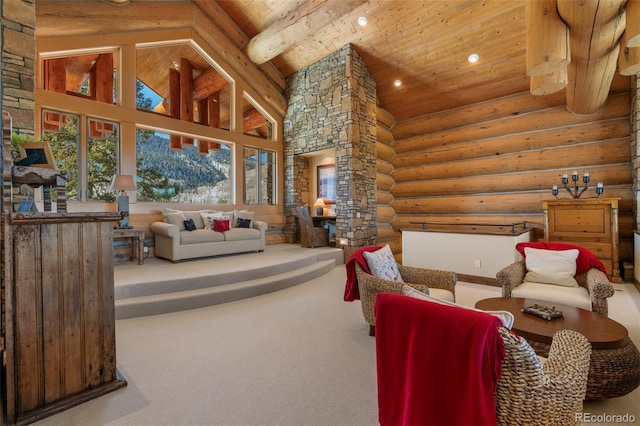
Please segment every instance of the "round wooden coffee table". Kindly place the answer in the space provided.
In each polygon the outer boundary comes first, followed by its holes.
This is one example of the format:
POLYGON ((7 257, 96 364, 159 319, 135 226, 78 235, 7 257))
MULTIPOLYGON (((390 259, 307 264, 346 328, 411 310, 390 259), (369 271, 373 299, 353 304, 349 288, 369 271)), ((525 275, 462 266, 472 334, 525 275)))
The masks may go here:
POLYGON ((481 300, 476 303, 475 307, 484 310, 506 310, 514 315, 513 331, 527 340, 538 355, 547 357, 553 336, 558 331, 565 329, 573 330, 584 335, 591 344, 592 350, 586 396, 588 400, 618 397, 629 393, 640 385, 640 352, 629 338, 627 329, 619 323, 603 315, 571 306, 525 298, 500 297, 481 300), (547 320, 522 312, 522 308, 534 305, 555 306, 556 310, 563 311, 563 318, 547 320))

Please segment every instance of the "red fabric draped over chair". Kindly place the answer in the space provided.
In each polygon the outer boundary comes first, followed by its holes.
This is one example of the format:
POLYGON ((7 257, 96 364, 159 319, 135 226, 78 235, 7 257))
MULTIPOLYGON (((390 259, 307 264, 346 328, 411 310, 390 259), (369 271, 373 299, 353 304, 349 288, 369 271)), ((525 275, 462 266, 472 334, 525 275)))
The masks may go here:
POLYGON ((566 250, 577 249, 579 253, 576 263, 576 276, 586 272, 591 268, 595 268, 601 271, 608 276, 606 269, 603 263, 599 260, 597 256, 589 250, 587 248, 571 244, 551 242, 524 242, 516 244, 516 250, 525 258, 525 253, 524 249, 527 247, 541 249, 561 251, 566 250))
POLYGON ((496 425, 495 389, 501 372, 501 364, 504 357, 504 344, 498 330, 501 323, 499 319, 487 313, 436 304, 396 294, 383 293, 376 297, 376 337, 379 419, 381 426, 418 425, 496 425))
POLYGON ((345 284, 345 291, 343 299, 345 301, 354 301, 360 299, 359 289, 357 280, 355 267, 356 263, 359 264, 366 273, 370 273, 368 265, 364 256, 364 252, 371 252, 379 250, 382 247, 376 246, 365 246, 367 247, 360 248, 354 251, 348 260, 345 266, 347 275, 347 280, 345 284))

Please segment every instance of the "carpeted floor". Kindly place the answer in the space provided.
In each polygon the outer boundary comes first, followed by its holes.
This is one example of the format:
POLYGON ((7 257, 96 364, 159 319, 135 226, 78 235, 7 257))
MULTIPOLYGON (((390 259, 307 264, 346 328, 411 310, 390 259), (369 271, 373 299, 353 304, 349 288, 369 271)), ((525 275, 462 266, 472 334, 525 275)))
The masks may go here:
MULTIPOLYGON (((362 318, 360 302, 342 302, 346 273, 342 264, 321 278, 277 292, 241 301, 183 312, 117 321, 117 349, 119 370, 129 382, 127 387, 38 422, 37 425, 287 425, 377 425, 377 400, 374 338, 368 336, 368 326, 362 318)), ((626 325, 635 344, 640 346, 640 296, 632 284, 619 284, 615 295, 610 301, 610 317, 626 325)), ((640 420, 640 388, 625 397, 585 404, 585 411, 594 416, 600 414, 631 414, 640 420)), ((457 287, 457 298, 460 303, 472 306, 478 299, 499 296, 498 288, 460 282, 457 287)))

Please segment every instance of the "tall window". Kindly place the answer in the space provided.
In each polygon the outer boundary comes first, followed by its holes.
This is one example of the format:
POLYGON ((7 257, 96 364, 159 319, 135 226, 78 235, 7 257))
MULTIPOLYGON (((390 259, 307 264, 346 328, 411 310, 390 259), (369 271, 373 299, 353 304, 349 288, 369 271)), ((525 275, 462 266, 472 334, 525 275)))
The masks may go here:
POLYGON ((112 192, 109 188, 112 176, 118 172, 118 167, 119 127, 117 123, 88 118, 88 124, 89 134, 87 140, 87 200, 110 200, 113 196, 112 192))
POLYGON ((56 168, 60 170, 71 171, 72 179, 66 183, 66 191, 68 199, 73 200, 79 200, 78 172, 79 144, 80 139, 79 128, 79 116, 55 111, 43 110, 42 115, 42 139, 49 142, 55 160, 56 168))
POLYGON ((137 197, 138 201, 220 204, 232 203, 231 180, 231 148, 226 144, 201 140, 194 141, 192 145, 183 144, 181 150, 170 149, 170 139, 180 139, 180 136, 140 129, 137 133, 137 197))
POLYGON ((119 128, 119 123, 87 117, 87 134, 82 137, 78 124, 81 116, 43 109, 43 132, 42 139, 49 142, 56 164, 56 168, 71 172, 72 178, 67 184, 67 195, 69 199, 82 200, 101 200, 110 201, 114 199, 114 194, 108 189, 112 176, 118 172, 119 128), (82 140, 86 140, 86 150, 82 148, 82 140))
POLYGON ((257 148, 245 147, 243 155, 244 190, 244 204, 275 204, 275 177, 276 163, 275 152, 267 150, 262 150, 257 148))

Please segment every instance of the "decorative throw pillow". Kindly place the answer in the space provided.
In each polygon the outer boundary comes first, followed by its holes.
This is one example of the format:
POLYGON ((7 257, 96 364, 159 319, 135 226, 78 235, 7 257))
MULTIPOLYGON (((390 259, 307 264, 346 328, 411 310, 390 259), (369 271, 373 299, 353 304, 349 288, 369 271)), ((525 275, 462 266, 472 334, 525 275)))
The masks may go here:
POLYGON ((445 305, 487 313, 492 315, 500 319, 504 327, 511 329, 514 322, 514 317, 512 313, 508 311, 485 311, 473 308, 447 301, 434 298, 427 294, 429 293, 421 292, 407 285, 402 285, 401 294, 411 297, 429 302, 437 303, 445 305))
POLYGON ((214 219, 213 222, 213 230, 217 232, 221 232, 228 231, 230 228, 230 224, 228 219, 214 219))
POLYGON ((244 219, 248 219, 250 222, 248 227, 250 228, 253 227, 254 214, 255 213, 247 210, 235 210, 233 213, 234 217, 236 220, 235 224, 238 226, 238 222, 237 219, 240 218, 244 219))
MULTIPOLYGON (((192 219, 196 228, 197 229, 203 229, 205 226, 205 224, 200 213, 202 212, 200 211, 184 211, 182 212, 186 219, 192 219)), ((204 211, 205 213, 209 213, 209 211, 204 211)))
POLYGON ((575 249, 558 251, 559 250, 552 250, 538 249, 527 247, 525 250, 525 263, 527 271, 523 281, 528 282, 559 285, 569 287, 580 287, 575 279, 576 267, 576 261, 580 250, 575 249))
POLYGON ((364 252, 364 256, 372 275, 389 280, 404 282, 398 268, 394 257, 389 245, 387 245, 380 249, 372 252, 364 252))
POLYGON ((251 222, 252 221, 248 219, 244 219, 239 217, 237 220, 237 227, 240 228, 250 228, 251 222))
POLYGON ((224 217, 221 212, 217 212, 219 213, 200 213, 201 216, 204 223, 204 229, 213 230, 214 223, 214 219, 223 219, 224 217))
POLYGON ((184 221, 184 223, 185 229, 188 231, 194 231, 196 228, 196 226, 193 219, 188 219, 184 221))

